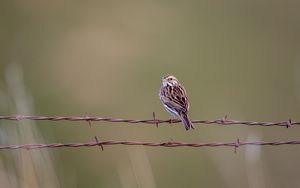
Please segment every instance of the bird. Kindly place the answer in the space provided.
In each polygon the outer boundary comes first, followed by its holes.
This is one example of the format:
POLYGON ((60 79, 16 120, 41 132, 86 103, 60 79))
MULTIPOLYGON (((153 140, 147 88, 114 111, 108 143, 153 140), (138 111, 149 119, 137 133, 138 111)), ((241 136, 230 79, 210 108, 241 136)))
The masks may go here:
POLYGON ((186 90, 185 89, 180 83, 176 77, 172 75, 166 75, 162 77, 162 85, 159 92, 159 96, 162 103, 166 110, 171 114, 176 117, 180 119, 186 130, 193 129, 194 129, 193 123, 191 121, 188 116, 189 107, 189 103, 186 90))

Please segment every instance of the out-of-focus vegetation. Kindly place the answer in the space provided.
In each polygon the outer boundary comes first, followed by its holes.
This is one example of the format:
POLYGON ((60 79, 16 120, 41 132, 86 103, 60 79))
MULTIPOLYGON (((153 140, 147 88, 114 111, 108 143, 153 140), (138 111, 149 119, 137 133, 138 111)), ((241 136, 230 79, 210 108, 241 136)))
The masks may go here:
MULTIPOLYGON (((171 118, 160 103, 158 96, 162 76, 167 73, 173 74, 186 86, 191 104, 190 109, 190 117, 196 119, 216 119, 228 114, 230 118, 241 120, 274 121, 291 119, 299 120, 300 80, 300 1, 265 1, 257 0, 241 1, 230 1, 100 1, 96 2, 74 1, 1 1, 0 9, 0 114, 77 115, 90 115, 144 119, 150 119, 154 110, 158 119, 171 118)), ((253 187, 257 188, 270 187, 275 188, 299 186, 300 151, 298 146, 264 147, 242 147, 236 155, 231 148, 157 148, 114 146, 106 146, 103 152, 98 148, 60 149, 25 151, 0 150, 0 184, 4 187, 120 187, 128 188, 141 187, 253 187)), ((219 142, 234 141, 237 137, 243 140, 277 140, 300 139, 299 128, 261 127, 233 126, 227 127, 199 125, 195 130, 186 132, 182 126, 133 126, 96 122, 89 127, 87 123, 79 122, 18 122, 0 121, 0 144, 28 143, 81 142, 92 141, 95 135, 102 139, 156 141, 178 140, 188 142, 219 142)))

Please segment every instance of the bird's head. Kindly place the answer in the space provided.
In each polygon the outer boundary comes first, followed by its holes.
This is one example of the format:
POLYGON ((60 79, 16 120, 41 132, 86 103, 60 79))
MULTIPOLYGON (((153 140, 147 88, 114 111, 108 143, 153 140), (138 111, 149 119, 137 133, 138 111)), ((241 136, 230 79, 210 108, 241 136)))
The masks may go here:
POLYGON ((175 76, 171 75, 167 75, 163 77, 162 76, 162 80, 163 86, 167 86, 167 85, 171 86, 178 85, 179 83, 179 82, 175 76))

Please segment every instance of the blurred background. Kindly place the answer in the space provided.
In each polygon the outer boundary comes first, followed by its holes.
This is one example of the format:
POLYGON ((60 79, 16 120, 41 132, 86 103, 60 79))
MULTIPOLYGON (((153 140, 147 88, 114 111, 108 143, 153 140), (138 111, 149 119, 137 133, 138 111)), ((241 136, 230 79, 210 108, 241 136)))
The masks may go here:
MULTIPOLYGON (((161 85, 161 77, 166 74, 173 74, 186 86, 190 101, 190 115, 192 119, 218 119, 226 114, 232 119, 262 121, 284 121, 288 119, 299 120, 300 100, 300 1, 258 0, 242 1, 102 1, 0 1, 0 115, 18 114, 27 115, 83 115, 140 119, 151 119, 153 111, 160 120, 172 117, 163 108, 158 97, 158 91, 161 85)), ((149 188, 166 187, 253 187, 258 188, 299 187, 300 146, 287 146, 241 147, 235 155, 232 148, 168 148, 133 146, 104 146, 104 151, 98 148, 65 148, 34 150, 0 150, 0 184, 4 187, 116 187, 128 188, 143 187, 149 188)), ((289 129, 280 127, 220 126, 197 125, 195 130, 186 132, 181 125, 155 127, 146 125, 132 126, 121 123, 94 122, 90 128, 86 122, 75 122, 25 121, 15 122, 2 120, 0 124, 0 144, 91 142, 96 135, 103 140, 132 140, 160 142, 174 140, 188 142, 227 142, 237 140, 259 140, 270 141, 300 139, 300 129, 296 126, 289 129)))

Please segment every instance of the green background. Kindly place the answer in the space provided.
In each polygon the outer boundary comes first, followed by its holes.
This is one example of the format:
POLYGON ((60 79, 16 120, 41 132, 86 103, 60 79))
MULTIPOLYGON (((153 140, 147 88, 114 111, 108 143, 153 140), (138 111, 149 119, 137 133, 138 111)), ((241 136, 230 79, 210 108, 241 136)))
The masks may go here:
MULTIPOLYGON (((184 84, 190 99, 190 118, 195 119, 218 119, 227 114, 230 119, 261 121, 299 120, 300 78, 300 2, 272 0, 188 1, 0 1, 0 114, 5 115, 16 114, 97 116, 139 119, 151 119, 153 111, 160 120, 172 117, 163 108, 158 97, 158 91, 161 85, 161 77, 166 74, 173 74, 184 84)), ((145 187, 267 187, 278 188, 299 186, 300 153, 299 146, 287 146, 240 147, 235 155, 232 148, 172 148, 129 146, 104 146, 104 151, 98 148, 63 148, 26 151, 18 150, 0 150, 0 182, 3 187, 122 187, 126 188, 145 187)), ((256 140, 270 141, 300 139, 299 128, 295 126, 289 129, 280 127, 197 125, 195 130, 186 132, 181 125, 155 127, 142 124, 130 125, 123 123, 94 122, 90 128, 86 122, 22 121, 18 122, 0 121, 0 144, 91 142, 96 135, 102 140, 131 140, 161 142, 174 140, 188 142, 230 142, 239 138, 243 141, 256 140)))

